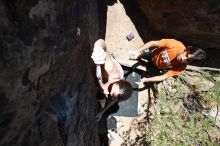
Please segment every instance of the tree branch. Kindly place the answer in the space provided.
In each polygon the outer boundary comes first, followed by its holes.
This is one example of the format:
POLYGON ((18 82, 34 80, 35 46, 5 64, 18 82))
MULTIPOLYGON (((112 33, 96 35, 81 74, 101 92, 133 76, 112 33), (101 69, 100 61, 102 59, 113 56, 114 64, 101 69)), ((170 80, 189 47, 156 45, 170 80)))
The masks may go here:
POLYGON ((220 69, 216 68, 206 67, 201 67, 189 65, 187 65, 186 70, 197 71, 207 71, 220 72, 220 69))

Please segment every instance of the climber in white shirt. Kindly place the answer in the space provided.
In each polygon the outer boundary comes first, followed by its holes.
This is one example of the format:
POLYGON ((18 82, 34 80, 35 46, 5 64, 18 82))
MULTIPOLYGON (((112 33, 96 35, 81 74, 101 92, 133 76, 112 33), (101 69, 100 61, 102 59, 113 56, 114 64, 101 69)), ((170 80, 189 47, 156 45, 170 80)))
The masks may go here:
POLYGON ((101 100, 101 108, 104 108, 106 104, 106 99, 120 101, 128 99, 131 96, 132 92, 132 87, 128 81, 124 80, 123 79, 124 73, 122 68, 120 64, 106 51, 106 44, 104 40, 100 39, 95 42, 92 55, 91 57, 96 65, 96 75, 99 81, 100 89, 104 96, 106 97, 101 100))

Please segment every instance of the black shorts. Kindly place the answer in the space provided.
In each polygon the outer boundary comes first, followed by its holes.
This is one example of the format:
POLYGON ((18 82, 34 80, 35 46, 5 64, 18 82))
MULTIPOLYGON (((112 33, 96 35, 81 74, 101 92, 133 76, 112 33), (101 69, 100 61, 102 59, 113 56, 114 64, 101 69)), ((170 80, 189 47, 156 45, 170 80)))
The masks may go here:
POLYGON ((148 69, 147 68, 148 72, 149 72, 156 75, 161 73, 160 72, 160 71, 154 64, 151 57, 152 53, 153 52, 155 48, 149 48, 151 49, 147 49, 143 51, 139 58, 145 59, 149 61, 148 62, 146 66, 148 69))
POLYGON ((145 50, 144 50, 141 54, 139 58, 145 59, 149 61, 149 63, 152 63, 153 64, 152 60, 151 55, 153 51, 153 49, 147 49, 145 50))
POLYGON ((102 100, 106 98, 104 94, 99 90, 98 91, 96 97, 97 100, 102 100))

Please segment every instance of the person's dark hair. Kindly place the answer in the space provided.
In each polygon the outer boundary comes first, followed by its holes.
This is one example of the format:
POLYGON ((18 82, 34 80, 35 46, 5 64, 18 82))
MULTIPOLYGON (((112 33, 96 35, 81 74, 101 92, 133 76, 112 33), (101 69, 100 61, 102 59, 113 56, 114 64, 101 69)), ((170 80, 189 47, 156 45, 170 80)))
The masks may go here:
POLYGON ((115 82, 113 82, 119 85, 119 96, 118 101, 122 101, 126 100, 131 97, 132 91, 133 89, 131 85, 128 81, 124 80, 120 80, 115 82))
POLYGON ((187 48, 190 53, 191 54, 192 54, 191 62, 192 61, 197 61, 204 60, 206 56, 206 55, 205 51, 197 47, 193 46, 187 46, 187 48))

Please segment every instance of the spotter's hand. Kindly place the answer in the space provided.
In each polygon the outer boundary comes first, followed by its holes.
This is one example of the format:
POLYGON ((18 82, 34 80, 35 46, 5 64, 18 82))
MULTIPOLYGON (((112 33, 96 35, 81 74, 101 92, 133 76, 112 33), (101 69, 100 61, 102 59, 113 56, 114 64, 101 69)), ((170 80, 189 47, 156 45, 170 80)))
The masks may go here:
POLYGON ((130 55, 129 58, 131 60, 137 60, 141 54, 142 53, 134 53, 130 55))
POLYGON ((143 78, 139 81, 143 83, 144 83, 148 82, 148 78, 143 78))

